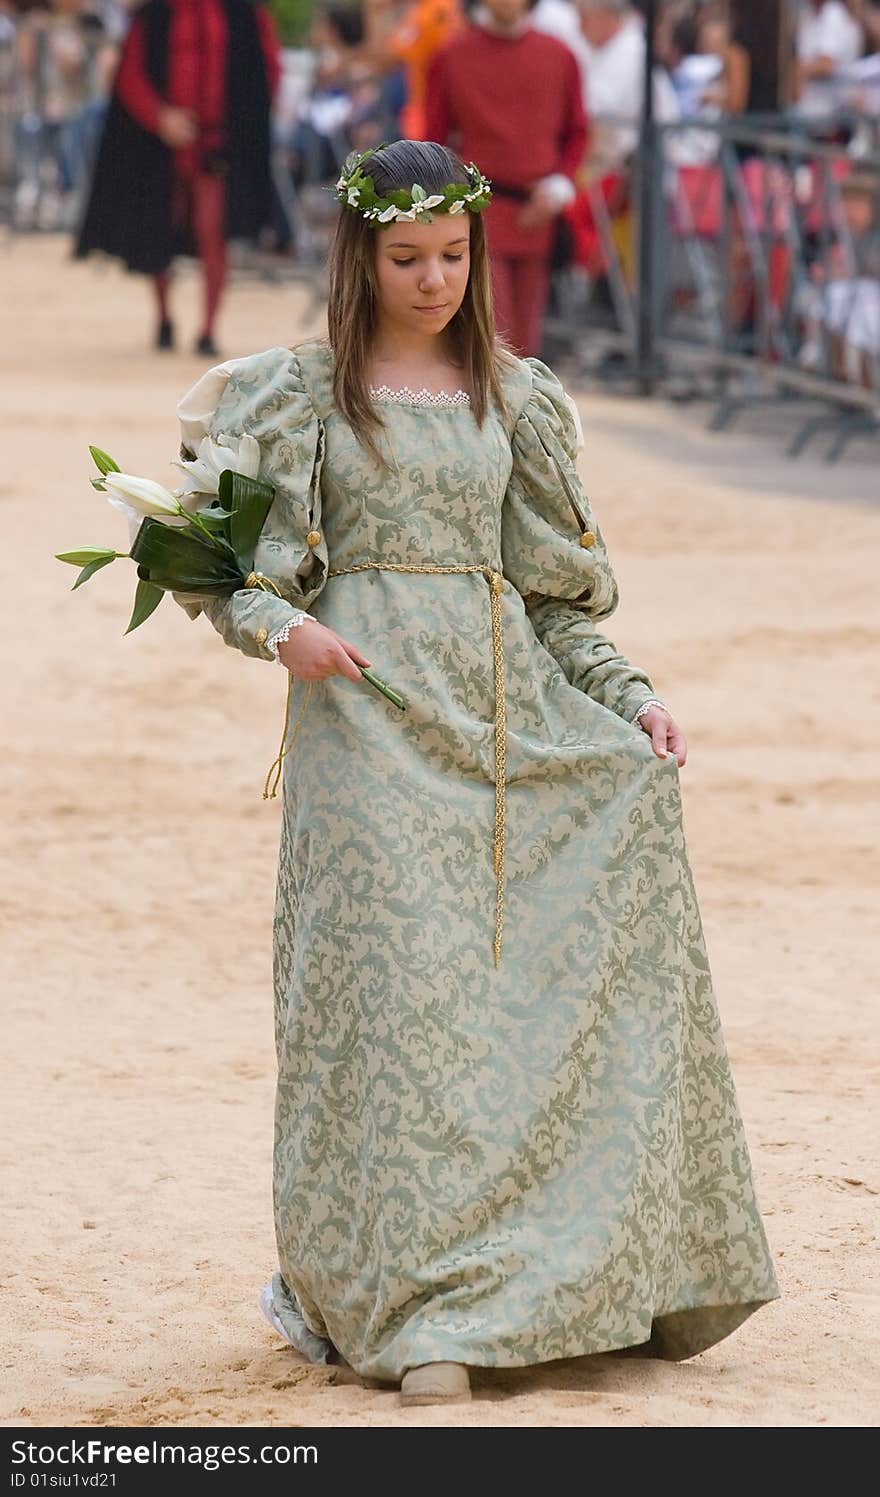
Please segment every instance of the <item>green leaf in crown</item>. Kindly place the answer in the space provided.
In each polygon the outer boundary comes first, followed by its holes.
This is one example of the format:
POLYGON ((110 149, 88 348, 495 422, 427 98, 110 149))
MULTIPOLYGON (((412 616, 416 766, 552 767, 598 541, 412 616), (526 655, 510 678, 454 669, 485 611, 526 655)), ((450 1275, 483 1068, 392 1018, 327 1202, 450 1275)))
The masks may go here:
POLYGON ((460 215, 466 212, 482 212, 491 199, 491 185, 473 162, 467 168, 468 182, 448 184, 438 192, 429 194, 421 184, 415 182, 409 190, 395 190, 384 196, 377 195, 373 178, 364 171, 364 164, 380 147, 375 147, 355 157, 336 183, 335 196, 343 206, 358 212, 368 221, 377 226, 395 221, 432 223, 436 214, 460 215))

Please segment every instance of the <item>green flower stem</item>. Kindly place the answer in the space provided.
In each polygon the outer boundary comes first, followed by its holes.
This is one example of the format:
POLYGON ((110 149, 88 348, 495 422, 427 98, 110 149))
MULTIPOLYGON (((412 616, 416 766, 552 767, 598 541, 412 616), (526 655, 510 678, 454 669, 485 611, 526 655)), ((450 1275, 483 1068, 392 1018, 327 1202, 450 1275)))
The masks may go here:
POLYGON ((184 518, 187 522, 200 531, 210 539, 214 539, 209 530, 199 518, 197 512, 186 510, 182 504, 178 504, 178 516, 184 518))
POLYGON ((198 513, 186 510, 183 505, 179 503, 178 514, 199 531, 214 545, 233 554, 231 545, 220 535, 211 531, 210 527, 206 526, 198 516, 198 513))
POLYGON ((377 676, 368 668, 360 666, 362 676, 398 708, 405 711, 405 700, 395 691, 377 676))

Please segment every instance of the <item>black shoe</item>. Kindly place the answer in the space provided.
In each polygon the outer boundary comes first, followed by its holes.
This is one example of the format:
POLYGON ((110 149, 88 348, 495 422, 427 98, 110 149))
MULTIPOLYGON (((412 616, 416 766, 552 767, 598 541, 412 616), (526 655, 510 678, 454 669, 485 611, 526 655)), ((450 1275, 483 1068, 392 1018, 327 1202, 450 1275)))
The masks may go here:
POLYGON ((211 334, 207 333, 203 333, 199 338, 195 346, 195 353, 202 356, 211 357, 217 357, 219 353, 218 349, 211 334))
POLYGON ((174 328, 173 323, 169 320, 165 320, 160 322, 156 336, 155 347, 160 350, 170 350, 174 348, 174 328))

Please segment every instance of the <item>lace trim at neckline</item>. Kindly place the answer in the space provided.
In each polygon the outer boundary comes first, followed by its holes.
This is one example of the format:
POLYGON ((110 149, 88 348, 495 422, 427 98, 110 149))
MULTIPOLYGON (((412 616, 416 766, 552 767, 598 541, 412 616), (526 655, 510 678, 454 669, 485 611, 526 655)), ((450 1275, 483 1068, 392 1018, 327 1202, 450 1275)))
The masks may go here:
POLYGON ((370 386, 370 394, 373 398, 414 405, 446 408, 470 405, 470 395, 461 388, 452 394, 444 391, 433 392, 423 387, 417 391, 408 387, 393 389, 384 384, 377 387, 370 386))

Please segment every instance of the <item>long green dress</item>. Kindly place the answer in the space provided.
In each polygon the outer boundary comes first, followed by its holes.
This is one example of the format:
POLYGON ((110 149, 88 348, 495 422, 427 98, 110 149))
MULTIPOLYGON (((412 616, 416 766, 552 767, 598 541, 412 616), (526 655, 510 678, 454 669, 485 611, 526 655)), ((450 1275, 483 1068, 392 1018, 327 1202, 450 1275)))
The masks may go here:
MULTIPOLYGON (((338 1351, 359 1374, 396 1381, 410 1365, 445 1359, 483 1366, 518 1366, 649 1342, 659 1356, 686 1358, 722 1338, 778 1293, 719 1021, 682 829, 678 764, 658 757, 633 718, 654 688, 595 626, 617 606, 616 581, 576 469, 577 418, 558 380, 539 360, 514 360, 504 380, 508 411, 491 411, 480 430, 467 400, 426 401, 418 392, 376 392, 388 425, 389 476, 367 455, 333 401, 331 349, 320 341, 230 361, 208 372, 179 404, 184 444, 193 450, 202 435, 255 436, 276 495, 254 561, 283 597, 253 587, 201 606, 229 645, 270 661, 269 639, 300 607, 356 645, 407 703, 403 712, 368 684, 336 676, 314 684, 285 765, 274 945, 277 1082, 273 1190, 278 1256, 273 1305, 291 1340, 314 1361, 338 1351)), ((299 717, 307 684, 294 681, 289 724, 299 717)))

